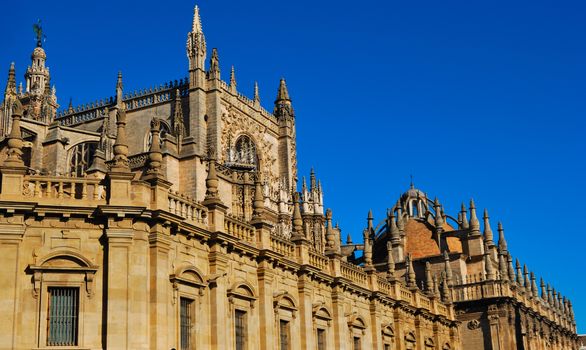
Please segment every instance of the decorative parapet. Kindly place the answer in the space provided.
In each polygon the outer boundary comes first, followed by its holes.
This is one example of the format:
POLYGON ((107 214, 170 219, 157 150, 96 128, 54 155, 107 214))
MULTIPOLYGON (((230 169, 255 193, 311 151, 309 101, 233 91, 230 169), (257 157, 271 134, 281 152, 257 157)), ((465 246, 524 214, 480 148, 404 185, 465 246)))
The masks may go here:
POLYGON ((360 286, 365 288, 369 288, 368 283, 368 277, 366 273, 362 268, 353 264, 347 262, 341 261, 340 264, 340 268, 341 276, 355 283, 360 286))
POLYGON ((234 216, 230 215, 226 215, 224 219, 224 231, 228 234, 238 238, 245 242, 254 243, 256 242, 255 233, 255 228, 251 225, 234 216))
POLYGON ((311 251, 309 251, 309 264, 325 272, 329 272, 329 258, 321 254, 311 251))
POLYGON ((293 259, 295 255, 295 245, 291 242, 275 235, 270 235, 271 245, 271 250, 284 256, 293 259))
MULTIPOLYGON (((182 97, 188 95, 188 78, 176 80, 146 89, 138 90, 123 96, 123 104, 126 110, 129 111, 138 109, 167 102, 171 100, 175 97, 175 90, 179 89, 180 93, 182 97)), ((61 111, 57 114, 56 121, 62 126, 71 126, 84 123, 84 122, 94 120, 104 116, 104 109, 114 107, 116 103, 114 96, 108 98, 61 111)))
POLYGON ((454 285, 452 291, 452 297, 454 302, 465 302, 483 300, 491 298, 502 298, 506 297, 511 298, 527 309, 531 310, 543 317, 563 326, 568 329, 573 329, 572 320, 568 317, 549 305, 546 301, 539 297, 534 296, 530 293, 526 292, 515 283, 511 283, 503 280, 480 280, 476 278, 469 277, 463 279, 465 283, 454 285))
POLYGON ((106 187, 102 184, 102 180, 97 178, 49 176, 27 175, 23 177, 23 186, 20 198, 7 198, 4 194, 1 199, 25 199, 29 198, 40 203, 47 204, 70 205, 83 206, 85 201, 89 205, 97 205, 106 203, 106 187))
POLYGON ((185 219, 189 223, 203 228, 207 227, 207 208, 189 197, 177 192, 169 191, 168 199, 169 205, 168 211, 185 219))

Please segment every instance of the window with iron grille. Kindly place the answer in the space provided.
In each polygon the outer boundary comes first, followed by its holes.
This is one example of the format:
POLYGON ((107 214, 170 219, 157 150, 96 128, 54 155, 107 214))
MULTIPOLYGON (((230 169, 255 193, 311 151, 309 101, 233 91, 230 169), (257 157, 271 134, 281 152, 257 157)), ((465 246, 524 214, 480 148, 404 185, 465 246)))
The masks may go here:
POLYGON ((181 350, 188 350, 192 348, 192 336, 191 338, 192 331, 192 327, 194 319, 193 310, 193 300, 186 298, 181 297, 180 300, 180 328, 181 346, 181 350))
POLYGON ((280 350, 289 350, 289 342, 290 344, 289 337, 289 322, 284 320, 280 320, 280 325, 279 329, 280 333, 280 350))
POLYGON ((246 333, 247 329, 246 318, 246 311, 236 310, 235 313, 235 340, 236 350, 245 350, 246 342, 246 333))
POLYGON ((94 154, 97 148, 98 144, 97 142, 85 142, 74 146, 71 152, 70 171, 71 176, 78 177, 83 177, 85 173, 90 166, 92 162, 94 154))
POLYGON ((47 346, 76 346, 78 342, 78 325, 79 303, 79 288, 63 287, 48 287, 48 317, 47 346))
POLYGON ((326 342, 325 337, 325 330, 323 329, 317 329, 317 340, 318 350, 324 350, 326 349, 325 342, 326 342))

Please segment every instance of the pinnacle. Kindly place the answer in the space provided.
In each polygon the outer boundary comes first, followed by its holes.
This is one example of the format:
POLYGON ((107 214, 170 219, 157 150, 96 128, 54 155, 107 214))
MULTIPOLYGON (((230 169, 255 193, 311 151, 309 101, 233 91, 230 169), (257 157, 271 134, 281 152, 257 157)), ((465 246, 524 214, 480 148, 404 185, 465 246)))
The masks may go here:
POLYGON ((194 11, 192 26, 192 33, 202 33, 202 27, 201 20, 199 12, 199 7, 196 5, 195 4, 194 11))
POLYGON ((288 91, 286 84, 286 82, 284 78, 281 78, 278 91, 277 100, 275 101, 290 101, 290 99, 288 91))

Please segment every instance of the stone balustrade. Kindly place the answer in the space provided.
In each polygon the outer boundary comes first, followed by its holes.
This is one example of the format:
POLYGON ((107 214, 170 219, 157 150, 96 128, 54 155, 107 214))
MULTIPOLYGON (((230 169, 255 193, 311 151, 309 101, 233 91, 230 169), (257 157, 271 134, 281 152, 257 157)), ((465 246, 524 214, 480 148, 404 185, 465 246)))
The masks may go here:
POLYGON ((329 258, 316 252, 310 251, 309 254, 309 264, 323 271, 329 272, 329 258))
POLYGON ((368 288, 367 278, 367 274, 360 267, 353 264, 342 261, 340 263, 340 270, 342 277, 343 277, 355 283, 360 286, 368 288))
POLYGON ((188 222, 197 226, 204 227, 207 225, 207 208, 197 202, 191 198, 177 192, 170 191, 168 197, 169 206, 168 208, 169 212, 182 217, 188 222))
POLYGON ((238 218, 231 215, 226 215, 224 219, 224 228, 225 232, 242 240, 243 241, 251 243, 255 243, 255 231, 254 227, 246 223, 238 218))
POLYGON ((293 243, 289 241, 274 235, 270 235, 271 245, 271 250, 284 256, 292 259, 295 255, 295 247, 293 243))
POLYGON ((97 178, 75 177, 49 176, 30 175, 23 178, 23 183, 22 196, 35 199, 37 201, 45 203, 48 202, 54 202, 63 205, 73 204, 78 206, 80 201, 88 201, 93 203, 96 202, 105 202, 106 195, 105 191, 105 187, 101 184, 101 180, 97 178))

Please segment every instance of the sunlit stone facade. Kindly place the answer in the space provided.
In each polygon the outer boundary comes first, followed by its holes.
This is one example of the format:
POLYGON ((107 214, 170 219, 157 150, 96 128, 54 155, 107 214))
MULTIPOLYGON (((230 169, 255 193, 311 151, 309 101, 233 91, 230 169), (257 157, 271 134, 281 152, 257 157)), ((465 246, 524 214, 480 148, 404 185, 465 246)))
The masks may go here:
POLYGON ((272 113, 262 108, 257 87, 251 100, 238 92, 233 69, 227 84, 221 77, 218 50, 211 49, 210 59, 197 7, 187 41, 188 77, 127 94, 119 73, 113 97, 58 112, 56 92, 51 88, 47 57, 39 39, 26 74, 26 88, 16 88, 15 65, 11 65, 0 116, 2 134, 0 208, 0 349, 379 349, 383 350, 432 349, 577 349, 571 304, 563 298, 540 296, 514 271, 498 261, 511 258, 506 249, 483 240, 472 219, 465 224, 460 213, 456 229, 429 208, 426 195, 411 189, 402 197, 381 226, 374 227, 370 215, 362 244, 341 243, 341 229, 332 225, 332 211, 324 209, 324 190, 312 171, 308 182, 298 180, 295 126, 297 120, 284 79, 280 81, 272 113))

